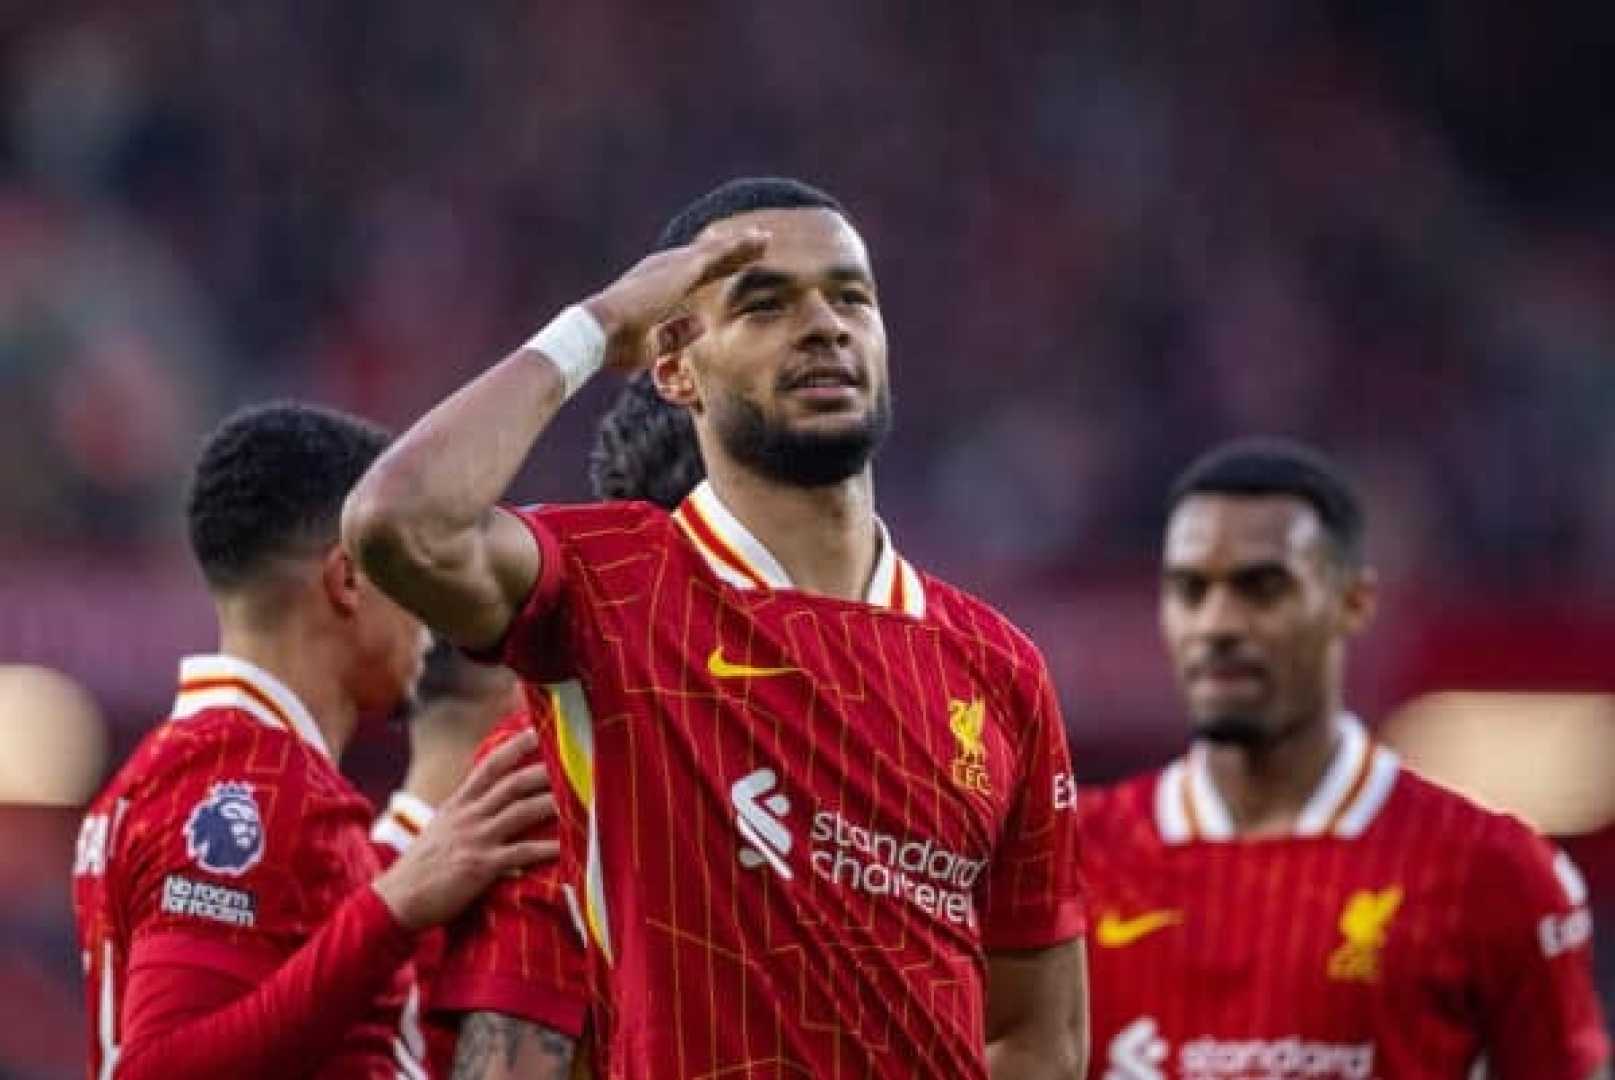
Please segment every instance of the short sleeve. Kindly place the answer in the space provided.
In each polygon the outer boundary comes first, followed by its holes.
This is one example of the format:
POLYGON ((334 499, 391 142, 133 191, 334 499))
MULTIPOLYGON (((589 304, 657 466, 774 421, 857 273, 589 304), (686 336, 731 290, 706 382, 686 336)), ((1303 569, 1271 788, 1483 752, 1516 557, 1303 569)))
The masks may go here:
POLYGON ((1585 884, 1569 857, 1519 823, 1505 820, 1495 839, 1477 855, 1467 907, 1473 913, 1479 1002, 1490 1076, 1502 1080, 1583 1080, 1609 1058, 1609 1044, 1592 980, 1590 915, 1585 884))
POLYGON ((553 682, 570 676, 564 645, 564 555, 555 531, 545 522, 542 508, 529 506, 520 508, 504 507, 498 508, 522 524, 534 538, 540 552, 540 570, 529 594, 500 642, 488 649, 467 651, 471 658, 484 663, 505 665, 520 675, 537 682, 553 682))
POLYGON ((1077 937, 1086 930, 1086 917, 1078 859, 1076 792, 1060 706, 1045 666, 1039 656, 1029 685, 1018 697, 1024 710, 1022 743, 1017 775, 1016 798, 991 864, 981 900, 983 945, 989 950, 1045 948, 1077 937))
MULTIPOLYGON (((498 1012, 539 1024, 576 1039, 584 1030, 588 1003, 586 963, 583 941, 568 897, 563 864, 554 860, 497 883, 457 921, 448 928, 446 951, 431 994, 430 1009, 441 1013, 498 1012)), ((479 757, 519 731, 530 720, 520 712, 500 722, 479 750, 479 757)), ((554 836, 557 824, 551 820, 535 836, 554 836)), ((543 760, 537 751, 523 765, 543 760)))
POLYGON ((131 967, 151 963, 204 967, 250 983, 260 980, 292 953, 346 897, 354 882, 373 876, 374 856, 360 828, 331 814, 333 807, 311 794, 307 781, 289 768, 264 769, 263 762, 305 752, 285 735, 237 730, 197 739, 194 748, 178 756, 127 809, 119 841, 131 941, 131 967))

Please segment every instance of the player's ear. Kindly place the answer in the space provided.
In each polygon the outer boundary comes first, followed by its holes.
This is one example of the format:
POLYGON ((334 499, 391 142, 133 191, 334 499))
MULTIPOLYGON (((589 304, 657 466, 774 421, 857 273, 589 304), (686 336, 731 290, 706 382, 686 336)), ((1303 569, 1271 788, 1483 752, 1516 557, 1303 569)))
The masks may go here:
POLYGON ((1353 635, 1360 633, 1371 623, 1377 611, 1378 599, 1378 575, 1373 568, 1365 566, 1342 571, 1348 575, 1341 594, 1341 609, 1342 629, 1345 633, 1353 635))
POLYGON ((699 395, 690 361, 690 345, 698 334, 694 327, 694 317, 686 315, 662 323, 652 330, 653 358, 650 375, 660 396, 671 404, 692 409, 700 407, 699 395), (676 345, 665 349, 663 345, 676 345))
POLYGON ((338 613, 344 616, 352 616, 357 610, 359 603, 359 574, 357 566, 341 544, 333 544, 321 563, 321 585, 327 600, 338 613))

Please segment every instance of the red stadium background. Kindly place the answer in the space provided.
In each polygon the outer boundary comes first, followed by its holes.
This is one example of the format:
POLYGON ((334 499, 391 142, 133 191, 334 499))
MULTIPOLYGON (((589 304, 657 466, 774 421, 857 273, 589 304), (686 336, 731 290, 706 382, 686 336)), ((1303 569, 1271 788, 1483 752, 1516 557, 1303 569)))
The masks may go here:
MULTIPOLYGON (((179 505, 186 462, 202 432, 236 404, 283 394, 325 400, 397 426, 641 253, 668 212, 726 176, 763 171, 799 175, 842 196, 871 240, 892 340, 899 428, 880 465, 882 507, 907 555, 984 593, 1031 630, 1051 657, 1082 776, 1096 781, 1160 762, 1180 746, 1181 718, 1155 635, 1153 568, 1163 492, 1177 468, 1215 440, 1251 431, 1298 435, 1335 453, 1362 483, 1387 601, 1352 668, 1355 708, 1425 763, 1564 832, 1606 921, 1615 907, 1615 232, 1615 144, 1603 137, 1615 9, 1583 4, 1554 17, 1502 2, 1166 5, 1025 3, 996 14, 983 5, 598 1, 571 9, 507 0, 453 7, 416 0, 331 4, 62 2, 0 6, 0 803, 0 1055, 0 1078, 79 1076, 83 1033, 66 885, 76 816, 72 806, 165 710, 179 655, 210 647, 211 619, 184 551, 179 505), (1427 697, 1443 691, 1531 693, 1523 697, 1427 697)), ((581 498, 588 430, 608 391, 595 387, 570 409, 518 492, 529 499, 581 498)), ((400 769, 401 737, 379 722, 347 763, 371 793, 382 793, 400 769)), ((1602 949, 1601 987, 1615 996, 1615 951, 1602 949)))

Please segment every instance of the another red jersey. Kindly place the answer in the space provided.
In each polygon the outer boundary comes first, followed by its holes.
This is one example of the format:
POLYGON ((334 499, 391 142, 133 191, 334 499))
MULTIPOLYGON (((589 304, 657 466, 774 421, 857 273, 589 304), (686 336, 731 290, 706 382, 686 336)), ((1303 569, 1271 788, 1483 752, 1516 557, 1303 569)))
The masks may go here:
POLYGON ((557 732, 545 745, 570 816, 585 836, 580 890, 609 1077, 985 1077, 985 955, 988 950, 1044 948, 1074 938, 1085 928, 1077 875, 1074 789, 1059 708, 1040 655, 1025 637, 986 605, 910 567, 885 537, 865 602, 846 602, 796 591, 777 562, 703 483, 674 514, 640 503, 523 511, 543 554, 543 575, 503 647, 502 659, 543 689, 557 732))
POLYGON ((1483 1054, 1494 1080, 1585 1080, 1609 1054, 1590 971, 1590 924, 1584 887, 1572 863, 1516 819, 1487 810, 1409 771, 1347 717, 1337 753, 1292 836, 1241 840, 1197 750, 1156 774, 1080 796, 1086 881, 1097 922, 1090 956, 1094 1080, 1463 1080, 1483 1054))
MULTIPOLYGON (((413 1038, 418 1031, 424 1038, 424 1042, 410 1047, 415 1056, 428 1063, 431 1075, 446 1078, 451 1074, 456 1040, 456 1031, 446 1024, 428 1021, 423 1016, 423 1004, 428 1001, 442 965, 446 940, 443 928, 435 927, 420 934, 414 959, 415 993, 405 1002, 405 1038, 413 1038)), ((410 792, 400 790, 393 793, 383 813, 375 819, 370 835, 381 869, 386 870, 404 853, 435 816, 434 808, 410 792)))
MULTIPOLYGON (((566 883, 576 878, 577 858, 540 864, 518 877, 499 880, 447 931, 447 949, 428 998, 434 1015, 490 1011, 523 1019, 576 1039, 582 1037, 588 1012, 589 990, 581 924, 576 913, 576 889, 566 883)), ((478 760, 534 721, 524 709, 502 718, 477 750, 478 760)), ((539 827, 534 838, 554 835, 558 826, 553 821, 539 827)), ((537 752, 523 767, 539 760, 537 752)), ((538 724, 541 736, 548 728, 538 724)))
POLYGON ((338 771, 312 718, 294 694, 266 672, 236 658, 213 656, 185 659, 172 717, 148 736, 89 809, 80 834, 74 870, 75 909, 87 978, 91 1076, 124 1075, 120 1059, 161 1063, 174 1027, 263 983, 336 916, 344 936, 330 944, 332 955, 368 954, 368 970, 349 963, 331 979, 359 992, 356 1000, 328 987, 337 1021, 353 999, 353 1022, 333 1029, 314 1023, 281 1033, 288 1012, 279 999, 262 1018, 237 1014, 221 1033, 260 1035, 268 1058, 282 1045, 300 1058, 254 1071, 239 1059, 232 1076, 421 1077, 422 1068, 401 1028, 412 987, 414 936, 396 926, 368 885, 380 869, 367 835, 373 807, 338 771), (173 977, 142 979, 143 973, 167 970, 173 977), (131 998, 131 981, 146 988, 131 998))

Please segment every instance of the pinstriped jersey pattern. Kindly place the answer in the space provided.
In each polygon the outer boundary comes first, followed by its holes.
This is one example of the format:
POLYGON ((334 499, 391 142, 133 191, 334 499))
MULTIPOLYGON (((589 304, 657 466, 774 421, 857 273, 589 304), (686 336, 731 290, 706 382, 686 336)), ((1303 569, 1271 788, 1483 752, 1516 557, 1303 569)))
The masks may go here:
POLYGON ((983 1077, 984 950, 1052 944, 1081 932, 1083 920, 1075 873, 1075 815, 1055 795, 1070 778, 1063 728, 1039 653, 988 607, 914 570, 887 549, 870 603, 844 603, 777 586, 768 567, 721 572, 712 547, 743 561, 756 542, 702 516, 708 535, 695 537, 677 517, 638 503, 522 512, 544 551, 548 575, 506 643, 505 658, 532 682, 531 697, 562 735, 545 743, 561 788, 568 863, 591 935, 590 959, 602 1071, 613 1077, 983 1077))

